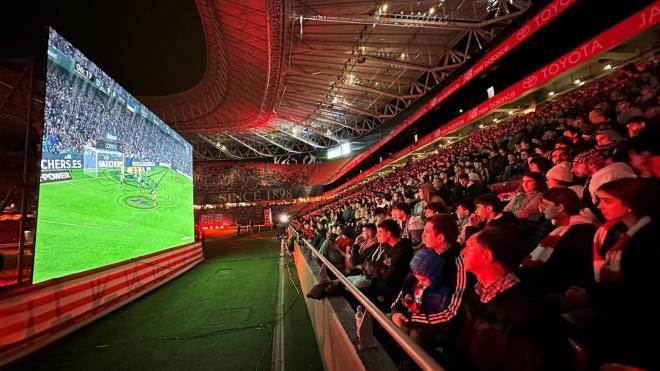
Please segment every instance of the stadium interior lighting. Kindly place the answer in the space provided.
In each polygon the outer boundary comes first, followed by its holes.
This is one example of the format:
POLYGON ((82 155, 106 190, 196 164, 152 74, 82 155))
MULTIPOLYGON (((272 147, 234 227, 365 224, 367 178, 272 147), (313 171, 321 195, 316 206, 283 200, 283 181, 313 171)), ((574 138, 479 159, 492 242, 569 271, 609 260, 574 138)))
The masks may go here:
POLYGON ((463 109, 459 109, 458 113, 459 111, 459 113, 463 113, 463 109))
POLYGON ((512 110, 508 111, 509 116, 510 115, 513 115, 514 111, 512 110))
POLYGON ((279 219, 280 223, 285 224, 289 222, 289 216, 286 214, 281 214, 279 217, 279 219))
POLYGON ((582 82, 581 81, 580 79, 576 79, 574 82, 574 84, 578 85, 582 82))
POLYGON ((432 15, 435 13, 435 8, 433 7, 432 6, 429 10, 429 14, 432 15))
POLYGON ((553 91, 551 91, 547 94, 550 96, 554 96, 555 94, 555 92, 553 91))
POLYGON ((612 65, 611 64, 607 64, 603 69, 605 70, 609 70, 612 69, 612 65))

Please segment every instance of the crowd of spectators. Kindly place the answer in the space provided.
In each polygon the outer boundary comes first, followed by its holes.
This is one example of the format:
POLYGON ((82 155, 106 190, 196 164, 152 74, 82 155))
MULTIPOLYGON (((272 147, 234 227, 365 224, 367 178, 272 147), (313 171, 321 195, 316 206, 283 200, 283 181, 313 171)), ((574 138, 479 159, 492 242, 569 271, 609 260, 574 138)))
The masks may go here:
POLYGON ((196 191, 205 193, 222 192, 239 192, 252 191, 266 189, 288 189, 308 185, 309 177, 306 173, 275 171, 275 170, 262 171, 252 168, 237 166, 222 167, 210 165, 208 166, 201 165, 195 168, 194 182, 196 191))
POLYGON ((221 215, 224 222, 232 224, 239 224, 246 225, 250 223, 251 220, 254 225, 264 224, 264 207, 260 206, 243 206, 239 207, 224 207, 201 210, 196 212, 196 217, 199 221, 202 215, 207 214, 216 214, 221 215))
POLYGON ((614 69, 610 74, 539 104, 532 113, 511 116, 502 123, 474 133, 465 140, 447 146, 421 160, 413 160, 393 172, 353 188, 328 201, 317 203, 293 222, 300 232, 400 327, 449 369, 511 370, 570 369, 577 366, 576 352, 588 354, 592 368, 607 363, 620 363, 656 370, 660 365, 652 340, 660 327, 652 302, 657 285, 653 271, 660 265, 658 225, 660 164, 659 91, 660 61, 652 59, 614 69))
MULTIPOLYGON (((83 155, 85 145, 95 147, 97 143, 111 138, 117 146, 116 150, 123 153, 125 157, 143 161, 161 162, 170 164, 172 168, 192 177, 192 147, 179 141, 138 112, 128 111, 127 104, 97 88, 94 83, 53 63, 48 63, 46 84, 45 119, 42 148, 44 152, 55 154, 68 154, 83 155)), ((55 47, 76 61, 86 61, 83 55, 59 36, 51 39, 55 47)), ((104 86, 124 92, 124 99, 129 95, 93 64, 88 63, 84 66, 93 73, 95 79, 104 80, 104 86)))
POLYGON ((253 225, 262 225, 266 224, 264 209, 270 209, 270 215, 272 223, 276 224, 280 223, 287 224, 288 220, 283 223, 280 217, 281 215, 292 216, 297 214, 308 205, 302 203, 290 204, 276 204, 265 206, 258 205, 230 207, 219 207, 208 209, 202 209, 195 212, 196 219, 199 224, 205 214, 212 215, 219 215, 224 222, 231 224, 236 224, 249 225, 251 221, 253 225))

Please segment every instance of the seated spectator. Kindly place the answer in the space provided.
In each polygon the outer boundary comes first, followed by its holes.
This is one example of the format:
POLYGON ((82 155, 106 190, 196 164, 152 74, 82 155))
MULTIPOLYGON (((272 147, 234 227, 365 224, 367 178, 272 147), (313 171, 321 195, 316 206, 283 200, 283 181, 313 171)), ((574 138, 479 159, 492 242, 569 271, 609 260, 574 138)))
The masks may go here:
POLYGON ((404 200, 413 210, 416 205, 417 201, 415 197, 415 192, 411 189, 407 189, 403 191, 404 196, 404 200))
POLYGON ((653 273, 660 264, 660 241, 657 218, 659 189, 656 183, 644 179, 624 178, 603 184, 598 188, 599 206, 606 220, 594 235, 593 266, 596 285, 590 288, 571 288, 564 295, 564 305, 568 308, 587 306, 567 313, 571 323, 575 325, 582 342, 598 362, 617 362, 650 369, 660 368, 655 342, 646 340, 656 335, 660 329, 660 317, 657 316, 653 293, 658 288, 653 273))
MULTIPOLYGON (((587 150, 591 148, 590 144, 582 138, 582 132, 579 128, 575 127, 569 127, 564 131, 563 135, 571 140, 571 154, 576 155, 587 150)), ((569 159, 564 157, 563 161, 567 161, 569 159)), ((553 157, 553 162, 557 163, 553 157)))
POLYGON ((318 250, 319 250, 323 241, 324 241, 327 235, 327 232, 326 225, 325 221, 321 220, 316 225, 315 231, 311 241, 309 242, 318 250))
POLYGON ((402 287, 405 278, 409 270, 409 264, 414 252, 410 240, 400 238, 401 231, 396 221, 390 219, 386 219, 377 226, 377 239, 380 245, 374 253, 371 258, 364 262, 365 273, 371 280, 369 295, 373 302, 382 309, 389 308, 391 304, 402 287))
POLYGON ((579 215, 580 207, 579 199, 573 190, 561 187, 550 189, 544 192, 541 205, 542 211, 546 219, 551 221, 555 227, 527 257, 521 262, 519 276, 539 280, 545 292, 559 294, 564 292, 571 286, 589 286, 593 281, 591 270, 592 259, 591 254, 593 237, 597 227, 591 221, 579 215))
POLYGON ((629 118, 625 124, 627 128, 628 132, 629 138, 633 138, 641 134, 647 126, 647 121, 648 121, 645 117, 641 116, 634 116, 629 118))
POLYGON ((545 175, 546 173, 553 165, 552 161, 551 161, 544 157, 538 156, 534 157, 530 157, 528 163, 530 171, 535 173, 539 173, 545 175))
POLYGON ((474 213, 475 209, 474 199, 471 198, 467 198, 460 201, 456 206, 457 226, 459 230, 459 235, 457 241, 460 245, 463 245, 465 241, 465 232, 466 228, 469 224, 469 220, 470 216, 474 213))
POLYGON ((402 231, 401 234, 401 238, 408 239, 411 241, 413 248, 417 249, 421 242, 421 238, 424 225, 420 217, 410 216, 410 209, 407 204, 401 202, 392 206, 392 216, 398 223, 402 231))
POLYGON ((583 197, 582 196, 583 186, 573 184, 574 175, 571 171, 571 162, 565 161, 556 165, 549 170, 546 174, 546 184, 548 189, 560 187, 566 187, 574 191, 579 198, 583 197))
MULTIPOLYGON (((430 256, 429 251, 433 254, 430 262, 437 271, 433 284, 438 293, 444 294, 444 300, 431 308, 414 312, 406 311, 395 303, 395 311, 400 313, 392 318, 399 325, 419 329, 426 345, 441 346, 447 350, 453 346, 459 322, 457 316, 461 304, 466 282, 466 278, 456 241, 458 230, 453 218, 447 214, 433 215, 425 224, 423 238, 426 249, 418 252, 422 257, 430 256)), ((406 300, 406 294, 411 293, 415 277, 409 275, 405 285, 398 298, 406 300)))
POLYGON ((482 229, 489 226, 504 226, 517 223, 517 218, 511 212, 503 211, 504 204, 496 195, 489 193, 479 196, 475 201, 475 212, 470 216, 468 224, 473 228, 472 233, 468 233, 467 237, 478 230, 482 229))
POLYGON ((450 197, 450 202, 453 206, 459 201, 465 198, 471 197, 471 192, 468 186, 470 182, 469 175, 465 173, 461 173, 458 177, 458 183, 455 185, 450 197))
POLYGON ((508 163, 504 169, 504 173, 503 180, 507 181, 508 180, 512 178, 516 175, 518 175, 517 171, 519 168, 519 163, 517 158, 516 155, 512 154, 508 154, 507 157, 508 163))
MULTIPOLYGON (((472 290, 467 290, 465 302, 466 319, 460 349, 469 356, 469 363, 473 363, 478 370, 558 370, 567 369, 568 341, 561 335, 557 315, 549 310, 543 294, 529 282, 521 282, 507 262, 507 255, 511 245, 517 243, 512 232, 506 228, 490 227, 470 237, 462 253, 466 271, 473 273, 478 281, 472 290)), ((473 369, 471 365, 463 364, 459 369, 473 369)))
POLYGON ((435 335, 432 326, 424 326, 418 323, 411 322, 410 318, 415 315, 427 315, 440 312, 448 306, 449 296, 449 289, 443 279, 443 270, 444 263, 443 258, 432 250, 422 249, 415 254, 410 263, 411 272, 407 277, 402 290, 394 303, 391 315, 392 321, 403 331, 410 336, 413 341, 422 346, 431 342, 435 335))
POLYGON ((615 161, 626 161, 627 159, 624 146, 623 138, 615 129, 608 126, 601 126, 595 134, 596 148, 597 149, 606 156, 611 158, 615 161))
POLYGON ((628 155, 630 164, 639 176, 645 178, 660 178, 660 144, 660 127, 654 126, 645 130, 640 134, 631 139, 628 144, 628 155))
POLYGON ((437 202, 432 202, 427 204, 424 209, 424 217, 427 218, 431 217, 433 215, 444 213, 449 213, 449 209, 447 205, 446 205, 444 201, 435 201, 437 202))
POLYGON ((334 265, 340 269, 345 268, 343 267, 345 260, 345 249, 340 249, 337 244, 338 235, 332 232, 332 230, 328 230, 326 234, 326 238, 321 244, 318 251, 334 265))
POLYGON ((588 209, 596 220, 603 221, 605 220, 596 206, 597 202, 595 191, 603 184, 613 180, 631 177, 637 177, 633 170, 628 164, 621 162, 613 162, 596 149, 593 149, 582 153, 573 160, 572 172, 579 178, 587 179, 583 189, 583 196, 581 202, 581 208, 588 209))
POLYGON ((468 173, 469 182, 468 182, 467 187, 468 193, 467 191, 468 197, 474 198, 482 194, 490 192, 488 188, 482 181, 478 173, 470 172, 472 173, 468 173))
POLYGON ((546 189, 545 179, 541 174, 528 172, 522 177, 522 191, 515 195, 504 209, 506 211, 510 211, 519 219, 523 219, 539 212, 539 206, 543 191, 546 189))
POLYGON ((462 199, 456 206, 457 227, 458 225, 459 230, 468 225, 469 221, 469 217, 474 213, 475 209, 474 199, 470 198, 462 199))
POLYGON ((432 184, 424 183, 420 186, 418 194, 420 201, 416 203, 414 209, 412 213, 413 216, 422 217, 424 208, 428 203, 438 201, 443 201, 439 197, 435 196, 435 190, 432 184))
POLYGON ((554 149, 551 155, 551 160, 555 165, 565 161, 570 161, 570 156, 568 152, 564 149, 554 149))
POLYGON ((488 168, 484 166, 483 162, 480 160, 474 162, 474 166, 475 170, 479 175, 481 179, 481 181, 485 184, 489 184, 491 181, 491 174, 488 168))
POLYGON ((380 207, 376 207, 373 212, 373 224, 377 224, 376 225, 380 224, 383 220, 387 219, 387 213, 385 209, 380 207))
POLYGON ((342 226, 340 229, 340 234, 336 241, 336 245, 342 256, 347 257, 347 252, 353 244, 352 232, 352 228, 347 226, 342 226))
POLYGON ((346 269, 348 273, 347 275, 360 275, 363 271, 363 264, 365 260, 369 259, 378 246, 378 242, 376 239, 376 234, 377 230, 376 225, 371 223, 363 226, 360 241, 353 245, 347 250, 348 256, 346 263, 346 269))

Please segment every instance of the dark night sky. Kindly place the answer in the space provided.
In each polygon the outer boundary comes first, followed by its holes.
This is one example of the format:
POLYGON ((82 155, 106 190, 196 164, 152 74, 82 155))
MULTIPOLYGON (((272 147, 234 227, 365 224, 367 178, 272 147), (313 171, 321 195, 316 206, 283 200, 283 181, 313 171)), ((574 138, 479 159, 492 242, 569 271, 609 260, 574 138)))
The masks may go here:
POLYGON ((3 4, 1 13, 0 56, 16 57, 45 54, 46 25, 51 25, 64 37, 135 96, 172 94, 191 88, 200 80, 204 72, 206 55, 203 31, 194 0, 124 0, 102 1, 76 0, 20 1, 10 6, 3 4))

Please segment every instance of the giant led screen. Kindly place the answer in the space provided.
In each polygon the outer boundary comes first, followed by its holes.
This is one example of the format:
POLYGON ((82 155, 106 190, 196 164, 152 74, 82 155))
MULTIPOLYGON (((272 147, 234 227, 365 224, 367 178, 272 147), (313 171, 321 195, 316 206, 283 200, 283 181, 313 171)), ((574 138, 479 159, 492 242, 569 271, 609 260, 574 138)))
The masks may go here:
POLYGON ((41 168, 33 278, 35 283, 116 263, 194 241, 192 165, 192 146, 51 28, 49 34, 41 168))

